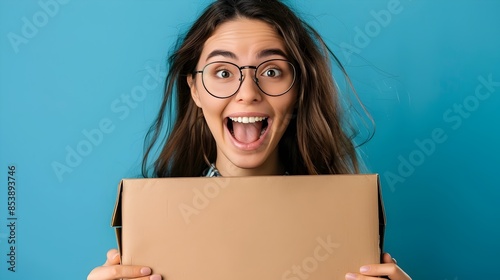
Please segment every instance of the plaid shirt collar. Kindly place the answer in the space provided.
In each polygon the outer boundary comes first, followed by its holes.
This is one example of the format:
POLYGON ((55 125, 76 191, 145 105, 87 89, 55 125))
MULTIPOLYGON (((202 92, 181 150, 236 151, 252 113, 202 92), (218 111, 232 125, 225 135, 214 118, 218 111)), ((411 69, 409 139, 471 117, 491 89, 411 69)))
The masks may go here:
MULTIPOLYGON (((222 177, 222 176, 216 167, 214 163, 212 163, 209 168, 208 168, 204 171, 202 176, 205 177, 222 177)), ((284 175, 289 175, 288 171, 287 173, 286 171, 284 175)))
POLYGON ((213 163, 212 163, 209 168, 208 168, 204 171, 202 176, 205 177, 222 177, 218 170, 213 163))

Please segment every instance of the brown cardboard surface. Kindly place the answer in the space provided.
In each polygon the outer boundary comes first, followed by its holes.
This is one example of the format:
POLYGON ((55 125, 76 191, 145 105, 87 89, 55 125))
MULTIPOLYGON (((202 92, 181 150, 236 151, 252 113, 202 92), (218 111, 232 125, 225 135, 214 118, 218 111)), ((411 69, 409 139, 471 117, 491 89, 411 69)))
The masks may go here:
POLYGON ((120 183, 112 224, 117 228, 117 236, 123 264, 148 265, 167 280, 265 280, 270 279, 309 280, 344 279, 345 272, 357 272, 361 265, 379 262, 385 222, 385 218, 380 196, 378 175, 320 175, 316 176, 285 176, 194 178, 126 179, 120 183))

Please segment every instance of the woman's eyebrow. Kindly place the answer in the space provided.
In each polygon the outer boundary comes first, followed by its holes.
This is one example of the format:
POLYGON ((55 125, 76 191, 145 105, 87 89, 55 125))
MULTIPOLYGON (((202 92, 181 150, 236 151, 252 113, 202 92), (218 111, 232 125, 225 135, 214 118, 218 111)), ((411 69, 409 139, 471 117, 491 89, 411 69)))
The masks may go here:
POLYGON ((257 58, 263 58, 271 56, 276 55, 282 56, 284 58, 288 57, 287 56, 283 50, 279 49, 264 49, 258 53, 257 58))
POLYGON ((227 58, 236 59, 237 59, 237 56, 233 53, 229 51, 221 50, 215 50, 211 52, 210 52, 206 60, 208 60, 213 57, 216 56, 222 56, 227 58))

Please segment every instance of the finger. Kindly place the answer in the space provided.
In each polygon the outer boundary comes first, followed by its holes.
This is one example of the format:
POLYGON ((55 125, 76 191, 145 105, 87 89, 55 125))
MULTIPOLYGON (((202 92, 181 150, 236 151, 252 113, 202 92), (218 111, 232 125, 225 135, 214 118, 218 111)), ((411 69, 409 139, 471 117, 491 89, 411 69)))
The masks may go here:
POLYGON ((368 276, 360 274, 354 273, 348 273, 345 275, 345 279, 348 280, 381 280, 381 278, 380 277, 376 277, 368 276))
POLYGON ((106 261, 103 266, 107 266, 120 264, 120 255, 117 249, 112 249, 107 252, 107 257, 106 261))
POLYGON ((384 253, 382 259, 383 263, 392 263, 397 264, 397 262, 395 258, 391 258, 393 257, 388 253, 384 253))
POLYGON ((161 275, 151 275, 152 271, 149 267, 136 266, 112 265, 110 266, 103 266, 95 268, 89 275, 87 279, 90 280, 106 280, 126 278, 139 280, 139 279, 157 280, 161 280, 161 275))
POLYGON ((398 266, 391 261, 391 263, 377 264, 362 266, 360 269, 360 273, 364 275, 373 276, 388 276, 392 280, 410 280, 411 278, 398 266))

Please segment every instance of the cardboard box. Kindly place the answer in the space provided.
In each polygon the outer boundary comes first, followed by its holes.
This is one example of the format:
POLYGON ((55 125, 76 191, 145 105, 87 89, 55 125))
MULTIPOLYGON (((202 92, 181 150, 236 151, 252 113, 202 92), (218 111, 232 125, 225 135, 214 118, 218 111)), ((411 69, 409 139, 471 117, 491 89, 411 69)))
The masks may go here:
POLYGON ((320 175, 316 176, 278 176, 194 178, 125 179, 120 183, 112 224, 117 229, 117 238, 123 264, 146 265, 169 280, 274 280, 278 279, 301 280, 327 280, 344 279, 346 272, 357 272, 362 264, 379 263, 385 225, 385 217, 380 192, 378 175, 320 175))

